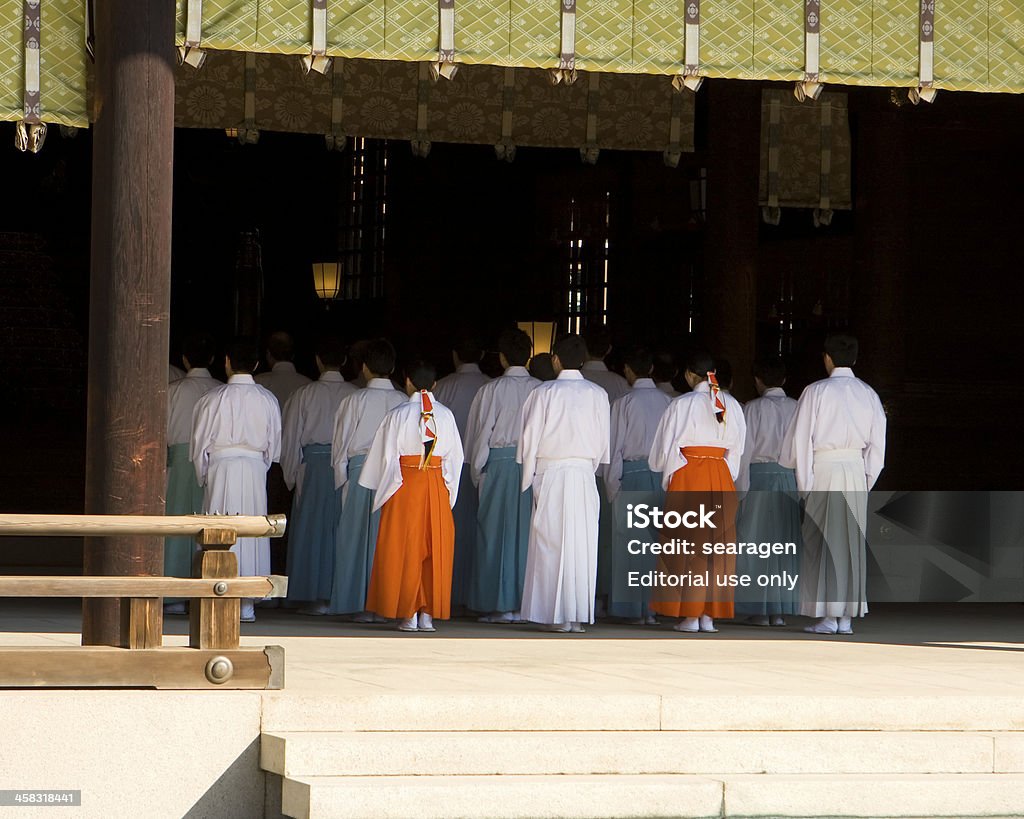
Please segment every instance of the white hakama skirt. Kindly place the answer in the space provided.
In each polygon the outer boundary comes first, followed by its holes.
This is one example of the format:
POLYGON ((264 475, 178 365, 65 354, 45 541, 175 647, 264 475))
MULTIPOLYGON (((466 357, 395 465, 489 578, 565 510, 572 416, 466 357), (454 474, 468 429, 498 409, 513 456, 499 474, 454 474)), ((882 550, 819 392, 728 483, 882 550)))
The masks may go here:
MULTIPOLYGON (((237 448, 232 448, 211 453, 204 495, 204 512, 208 514, 267 515, 267 469, 261 452, 237 448)), ((238 556, 239 576, 265 576, 270 574, 270 538, 240 538, 230 550, 238 556)))
POLYGON ((593 623, 596 582, 600 503, 592 462, 588 459, 565 459, 553 461, 539 461, 533 483, 533 514, 530 531, 522 607, 522 618, 544 624, 593 623))
POLYGON ((866 537, 868 492, 863 458, 860 450, 825 450, 814 453, 814 478, 812 490, 806 499, 800 579, 801 593, 801 615, 815 617, 861 617, 868 612, 866 596, 866 537))

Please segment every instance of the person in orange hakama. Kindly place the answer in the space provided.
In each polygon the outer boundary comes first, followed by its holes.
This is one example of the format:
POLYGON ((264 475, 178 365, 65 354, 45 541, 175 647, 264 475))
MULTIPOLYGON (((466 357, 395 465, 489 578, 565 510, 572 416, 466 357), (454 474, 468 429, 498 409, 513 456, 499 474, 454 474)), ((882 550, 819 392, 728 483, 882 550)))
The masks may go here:
POLYGON ((387 413, 375 435, 358 481, 360 485, 375 491, 373 510, 381 509, 380 525, 365 608, 382 616, 400 620, 399 630, 407 632, 435 632, 433 620, 450 618, 454 540, 453 507, 457 499, 464 454, 454 414, 435 400, 432 391, 437 373, 432 365, 419 361, 406 368, 406 390, 410 400, 387 413))
MULTIPOLYGON (((715 528, 713 541, 726 543, 735 542, 735 480, 739 472, 746 431, 741 405, 718 386, 712 357, 702 352, 690 355, 684 376, 692 391, 673 400, 663 415, 656 431, 649 456, 650 470, 663 473, 663 486, 671 493, 686 493, 668 496, 665 509, 682 513, 703 503, 706 508, 714 509, 715 528)), ((656 590, 652 607, 659 614, 681 619, 673 628, 682 632, 715 632, 714 619, 734 617, 733 589, 719 587, 717 581, 734 574, 735 555, 698 555, 661 555, 658 568, 665 573, 684 577, 707 574, 711 585, 656 590)), ((688 537, 692 530, 664 530, 662 539, 688 537)), ((709 533, 700 531, 698 553, 709 533)))

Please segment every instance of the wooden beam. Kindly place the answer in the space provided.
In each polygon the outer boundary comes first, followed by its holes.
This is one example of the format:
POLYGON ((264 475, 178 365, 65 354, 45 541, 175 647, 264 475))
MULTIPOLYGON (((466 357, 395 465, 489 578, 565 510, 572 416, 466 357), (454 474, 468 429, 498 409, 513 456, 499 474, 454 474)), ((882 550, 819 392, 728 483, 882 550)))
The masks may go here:
MULTIPOLYGON (((171 249, 174 119, 174 3, 94 0, 95 47, 91 255, 85 507, 87 514, 164 514, 171 249)), ((119 576, 163 575, 163 542, 157 535, 87 537, 84 548, 84 574, 119 576)), ((128 638, 118 599, 84 601, 83 644, 127 645, 128 638)), ((128 624, 132 634, 161 632, 162 607, 142 606, 134 613, 151 619, 146 625, 128 624)))
POLYGON ((108 577, 53 576, 0 576, 0 597, 109 598, 205 598, 226 599, 248 597, 285 597, 287 593, 287 578, 281 576, 236 578, 221 580, 213 578, 108 577), (221 593, 216 588, 221 582, 225 585, 221 593))
POLYGON ((229 549, 237 543, 237 535, 232 529, 214 528, 204 528, 197 537, 197 542, 202 549, 229 549))
POLYGON ((55 687, 88 688, 227 689, 281 689, 284 683, 284 653, 280 646, 226 650, 199 650, 191 648, 169 647, 136 650, 110 647, 48 647, 0 648, 0 688, 34 688, 55 687))
POLYGON ((162 537, 187 535, 198 536, 205 530, 231 530, 239 537, 281 537, 288 523, 285 515, 254 516, 206 515, 181 516, 145 515, 66 515, 6 514, 0 513, 0 535, 29 536, 108 537, 121 536, 157 536, 162 537))

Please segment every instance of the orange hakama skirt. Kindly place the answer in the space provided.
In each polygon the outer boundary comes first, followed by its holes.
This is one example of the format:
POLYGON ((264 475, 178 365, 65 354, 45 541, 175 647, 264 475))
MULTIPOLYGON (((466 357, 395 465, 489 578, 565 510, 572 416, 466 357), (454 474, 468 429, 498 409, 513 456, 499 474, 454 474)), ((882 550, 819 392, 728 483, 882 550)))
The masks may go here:
MULTIPOLYGON (((734 589, 720 584, 735 573, 736 555, 705 555, 699 554, 659 555, 657 569, 666 573, 684 577, 704 576, 709 581, 707 586, 685 585, 674 588, 656 589, 652 606, 655 612, 669 617, 690 618, 706 615, 713 618, 730 618, 734 616, 734 589)), ((735 543, 737 503, 734 484, 727 464, 724 458, 726 450, 718 447, 684 447, 682 452, 688 463, 673 473, 669 485, 665 509, 681 513, 698 508, 701 503, 712 508, 720 507, 721 511, 714 516, 719 527, 714 531, 714 542, 735 543), (674 496, 670 493, 686 493, 674 496)), ((700 552, 704 543, 710 540, 710 533, 702 530, 665 530, 662 534, 663 541, 674 537, 696 539, 695 551, 700 552)))
POLYGON ((366 603, 367 610, 388 618, 407 619, 423 609, 434 618, 447 620, 450 616, 454 544, 454 526, 448 490, 443 478, 440 458, 432 457, 425 468, 419 469, 420 456, 401 456, 400 461, 403 484, 383 506, 366 603))

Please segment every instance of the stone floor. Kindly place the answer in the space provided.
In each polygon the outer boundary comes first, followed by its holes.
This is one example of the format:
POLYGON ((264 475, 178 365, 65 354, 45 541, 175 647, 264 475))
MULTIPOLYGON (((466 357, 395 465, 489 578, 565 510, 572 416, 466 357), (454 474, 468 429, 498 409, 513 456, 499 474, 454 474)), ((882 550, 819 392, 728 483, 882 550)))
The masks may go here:
MULTIPOLYGON (((544 635, 531 626, 488 626, 467 619, 440 623, 435 634, 403 634, 386 625, 370 626, 341 622, 340 618, 302 616, 286 610, 259 610, 256 623, 242 625, 244 645, 280 644, 286 649, 286 692, 348 695, 393 693, 413 686, 418 693, 582 692, 665 693, 687 690, 726 695, 772 694, 947 695, 956 694, 1019 695, 1024 674, 1024 604, 914 605, 876 607, 868 617, 856 623, 853 637, 815 637, 799 630, 807 621, 797 617, 784 629, 760 629, 724 622, 716 635, 679 635, 668 626, 634 627, 599 622, 582 635, 544 635)), ((0 646, 74 644, 79 641, 80 609, 77 600, 0 600, 0 646)), ((183 644, 188 621, 174 616, 165 622, 166 644, 183 644)))

